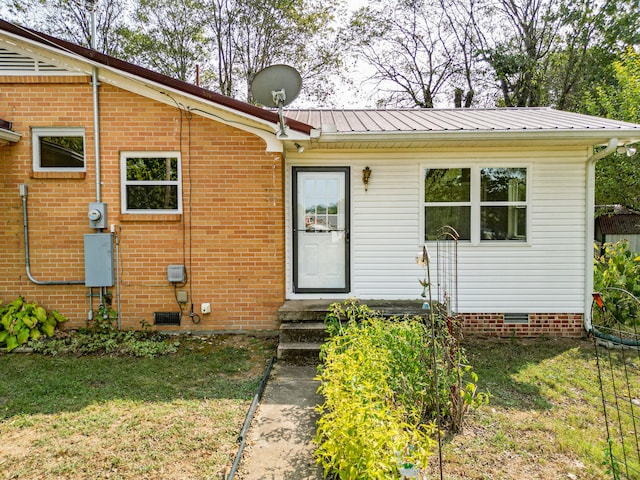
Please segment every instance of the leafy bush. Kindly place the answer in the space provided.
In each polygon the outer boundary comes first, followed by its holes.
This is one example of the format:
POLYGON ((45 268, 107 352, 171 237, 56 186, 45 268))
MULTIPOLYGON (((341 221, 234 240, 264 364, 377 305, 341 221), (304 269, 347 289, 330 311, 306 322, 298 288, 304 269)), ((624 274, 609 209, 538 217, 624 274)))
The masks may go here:
POLYGON ((327 320, 330 337, 322 348, 318 378, 321 382, 320 391, 326 400, 319 409, 321 414, 316 435, 318 462, 322 464, 326 475, 332 474, 341 479, 377 479, 400 478, 399 467, 425 467, 435 443, 431 436, 437 431, 435 420, 440 406, 440 415, 453 430, 461 427, 463 414, 469 406, 475 406, 487 400, 487 395, 478 393, 475 383, 460 386, 465 376, 472 373, 470 367, 457 362, 465 358, 461 348, 452 356, 454 343, 447 328, 440 329, 434 341, 421 317, 385 319, 352 299, 343 304, 333 304, 327 320), (434 342, 437 360, 435 369, 433 365, 434 342), (437 391, 434 380, 434 372, 438 375, 437 391))
POLYGON ((142 331, 129 330, 125 331, 116 329, 114 323, 117 318, 117 312, 108 307, 100 307, 89 324, 88 328, 66 333, 57 338, 41 339, 30 343, 36 352, 53 356, 61 354, 82 355, 94 355, 127 356, 151 358, 176 352, 179 342, 169 340, 167 336, 152 331, 144 321, 142 331))
POLYGON ((37 340, 44 335, 48 337, 52 336, 58 324, 67 321, 65 317, 54 310, 47 312, 43 307, 39 306, 34 302, 25 302, 21 296, 6 305, 0 305, 0 344, 5 344, 8 352, 26 343, 30 340, 37 340))
POLYGON ((629 327, 640 327, 640 318, 639 305, 636 298, 640 298, 640 254, 631 251, 628 241, 624 240, 616 243, 605 243, 600 250, 596 247, 594 258, 594 291, 603 293, 603 297, 606 303, 607 315, 598 315, 598 320, 602 322, 600 326, 613 327, 615 322, 619 322, 623 325, 629 327), (629 296, 625 291, 629 292, 633 296, 629 296))

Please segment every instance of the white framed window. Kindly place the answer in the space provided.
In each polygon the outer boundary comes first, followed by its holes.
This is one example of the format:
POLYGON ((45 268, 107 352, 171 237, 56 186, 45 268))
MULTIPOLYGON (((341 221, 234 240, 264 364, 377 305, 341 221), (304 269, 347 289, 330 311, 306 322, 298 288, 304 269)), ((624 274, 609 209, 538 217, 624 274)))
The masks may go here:
POLYGON ((121 152, 120 156, 121 164, 121 204, 123 213, 165 213, 169 214, 182 213, 181 157, 179 152, 121 152))
POLYGON ((38 172, 48 171, 63 172, 85 172, 85 133, 83 128, 51 127, 32 127, 33 171, 38 172))
POLYGON ((422 217, 424 228, 423 241, 435 241, 442 226, 452 226, 459 234, 459 238, 473 243, 502 241, 527 242, 528 212, 528 196, 529 168, 525 166, 502 166, 498 167, 478 165, 470 167, 423 168, 423 200, 422 217))

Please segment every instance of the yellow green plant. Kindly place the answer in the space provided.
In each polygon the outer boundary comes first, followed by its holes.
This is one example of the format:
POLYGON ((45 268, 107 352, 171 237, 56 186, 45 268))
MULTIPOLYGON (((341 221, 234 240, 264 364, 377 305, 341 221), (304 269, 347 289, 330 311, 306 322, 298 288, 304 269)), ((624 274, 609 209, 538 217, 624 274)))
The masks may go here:
POLYGON ((438 333, 435 337, 429 334, 425 319, 420 317, 385 318, 354 300, 348 300, 342 305, 338 303, 331 306, 327 321, 330 338, 322 347, 318 379, 322 382, 319 389, 325 400, 321 406, 316 438, 316 457, 327 475, 342 479, 388 479, 401 478, 401 471, 419 471, 426 467, 428 458, 435 446, 436 420, 439 413, 453 431, 461 429, 464 413, 486 402, 489 396, 477 390, 477 377, 464 362, 464 351, 457 347, 453 356, 451 335, 445 325, 438 325, 438 333), (439 360, 433 364, 433 350, 439 360), (433 382, 436 374, 441 381, 433 382))

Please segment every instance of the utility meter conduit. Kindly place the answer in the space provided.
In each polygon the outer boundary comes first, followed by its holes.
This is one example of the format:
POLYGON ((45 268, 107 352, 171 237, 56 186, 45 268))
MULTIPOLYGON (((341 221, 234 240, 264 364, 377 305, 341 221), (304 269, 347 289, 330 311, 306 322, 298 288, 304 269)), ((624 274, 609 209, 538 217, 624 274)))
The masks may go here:
POLYGON ((24 238, 25 248, 25 262, 27 277, 33 283, 39 285, 85 285, 85 280, 61 281, 41 281, 34 278, 31 273, 30 268, 30 258, 29 235, 28 223, 27 206, 27 184, 20 184, 20 195, 22 199, 23 213, 24 238))

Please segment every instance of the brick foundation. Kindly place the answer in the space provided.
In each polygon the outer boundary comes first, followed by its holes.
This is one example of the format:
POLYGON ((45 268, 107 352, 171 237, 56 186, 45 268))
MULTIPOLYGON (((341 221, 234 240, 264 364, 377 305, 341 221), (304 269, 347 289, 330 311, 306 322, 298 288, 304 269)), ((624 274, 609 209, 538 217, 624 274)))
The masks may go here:
POLYGON ((583 315, 572 313, 533 313, 528 315, 528 321, 522 323, 505 321, 505 314, 499 313, 473 314, 460 314, 463 319, 463 332, 472 335, 477 334, 501 337, 513 336, 522 337, 534 337, 545 336, 578 338, 585 335, 583 324, 583 315))

